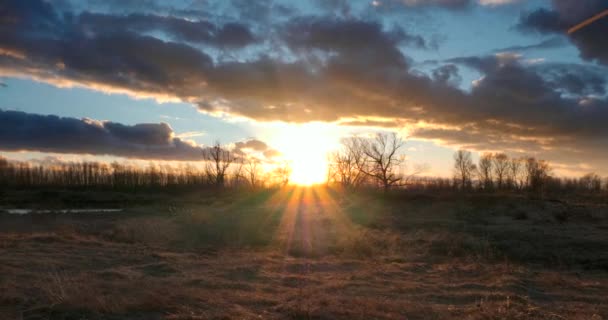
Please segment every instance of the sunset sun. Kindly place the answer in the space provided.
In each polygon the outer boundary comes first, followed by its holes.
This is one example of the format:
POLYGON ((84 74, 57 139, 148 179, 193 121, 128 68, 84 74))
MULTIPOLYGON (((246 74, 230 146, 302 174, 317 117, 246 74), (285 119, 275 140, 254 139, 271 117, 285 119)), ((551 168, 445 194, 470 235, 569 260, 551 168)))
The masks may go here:
POLYGON ((328 169, 327 154, 337 147, 339 138, 338 134, 327 125, 318 124, 312 123, 313 124, 295 125, 286 125, 281 127, 274 135, 272 139, 273 144, 282 154, 282 158, 290 164, 292 171, 291 170, 290 182, 298 185, 311 185, 325 182, 328 169))

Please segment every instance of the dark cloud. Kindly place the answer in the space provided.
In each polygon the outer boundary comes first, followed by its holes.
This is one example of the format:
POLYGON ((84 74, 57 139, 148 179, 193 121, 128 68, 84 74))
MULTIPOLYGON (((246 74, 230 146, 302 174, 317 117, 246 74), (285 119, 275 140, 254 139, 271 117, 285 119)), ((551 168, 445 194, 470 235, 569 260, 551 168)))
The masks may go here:
POLYGON ((135 13, 122 16, 118 15, 102 14, 85 12, 78 16, 78 23, 77 27, 83 28, 88 32, 93 32, 99 34, 122 32, 126 30, 136 32, 145 32, 160 31, 164 32, 174 40, 206 44, 224 48, 240 48, 255 43, 255 38, 247 26, 239 23, 233 22, 222 25, 217 25, 208 21, 195 21, 169 16, 144 15, 135 13))
POLYGON ((267 150, 269 148, 267 144, 264 142, 259 140, 253 139, 242 142, 239 142, 235 143, 235 148, 238 149, 249 149, 254 151, 258 151, 262 152, 267 150))
MULTIPOLYGON (((548 159, 561 162, 578 163, 582 161, 592 163, 599 168, 603 167, 602 161, 608 154, 608 130, 601 123, 608 119, 608 100, 604 98, 590 99, 574 93, 601 92, 600 88, 593 88, 595 81, 581 65, 564 65, 556 64, 539 67, 529 66, 515 56, 504 55, 491 57, 476 57, 457 59, 452 63, 460 63, 476 69, 484 75, 475 83, 469 95, 455 96, 449 101, 444 101, 445 105, 456 111, 454 115, 440 115, 437 120, 444 125, 413 128, 412 136, 437 140, 478 150, 502 150, 514 153, 529 153, 548 159), (576 75, 583 84, 572 85, 559 82, 555 78, 565 74, 576 75), (570 95, 564 96, 563 91, 570 95)), ((427 108, 427 112, 432 115, 443 111, 427 108)), ((605 83, 605 75, 601 82, 605 83)))
MULTIPOLYGON (((475 57, 460 59, 461 62, 479 70, 484 76, 473 88, 469 97, 474 107, 469 109, 472 114, 482 113, 485 119, 494 119, 535 129, 537 135, 551 136, 577 134, 584 135, 590 138, 598 134, 606 135, 608 131, 602 128, 599 120, 608 118, 608 110, 601 108, 581 108, 581 100, 585 97, 564 97, 555 86, 560 84, 550 80, 551 76, 544 75, 549 71, 554 72, 559 68, 563 70, 576 70, 572 66, 555 64, 551 68, 539 69, 524 65, 516 56, 500 55, 499 56, 480 58, 475 57)), ((560 86, 559 89, 569 89, 560 86)), ((529 134, 524 131, 522 135, 529 134)))
MULTIPOLYGON (((519 21, 518 26, 521 30, 529 32, 532 31, 543 33, 556 34, 566 34, 568 29, 601 12, 608 9, 608 2, 604 0, 588 0, 583 2, 567 0, 552 0, 552 9, 541 8, 534 11, 522 14, 519 21)), ((608 19, 600 19, 591 24, 568 36, 569 40, 579 49, 581 57, 586 60, 592 61, 596 61, 603 64, 608 64, 608 42, 605 41, 608 30, 608 19)))
POLYGON ((175 137, 170 126, 166 123, 126 125, 112 122, 104 122, 87 119, 80 119, 38 115, 15 111, 0 111, 0 149, 7 151, 20 151, 24 150, 46 152, 120 156, 121 157, 155 160, 180 160, 199 161, 203 159, 204 148, 192 144, 175 137))
POLYGON ((235 143, 234 150, 238 153, 244 155, 250 154, 251 152, 260 153, 268 160, 272 160, 272 158, 279 156, 281 153, 274 149, 269 146, 264 142, 256 139, 251 139, 235 143))
POLYGON ((542 74, 546 80, 554 89, 559 90, 572 95, 581 96, 596 95, 605 96, 607 87, 606 70, 595 67, 575 64, 543 64, 537 68, 542 74))
POLYGON ((561 37, 556 36, 539 42, 534 44, 527 45, 523 45, 507 47, 495 50, 495 52, 520 52, 534 50, 540 50, 557 48, 565 46, 567 43, 565 39, 561 37))
POLYGON ((396 45, 402 42, 419 46, 425 46, 423 39, 409 34, 400 29, 384 31, 382 25, 376 22, 368 22, 359 20, 306 17, 300 17, 289 22, 283 32, 283 37, 288 46, 297 52, 308 52, 312 49, 317 49, 326 54, 337 53, 344 62, 368 63, 370 67, 382 65, 386 65, 406 67, 406 61, 396 45))
MULTIPOLYGON (((149 35, 150 26, 140 27, 138 23, 149 24, 159 18, 142 15, 128 24, 123 32, 89 32, 77 16, 69 17, 56 13, 48 2, 31 1, 32 6, 23 6, 16 1, 2 12, 3 21, 8 21, 0 30, 0 69, 6 74, 24 75, 63 85, 76 83, 102 90, 165 98, 173 98, 198 104, 200 110, 210 113, 220 113, 267 121, 278 120, 294 122, 319 121, 336 121, 341 123, 392 127, 405 126, 411 128, 412 137, 440 140, 449 144, 467 143, 478 149, 503 147, 512 149, 541 150, 551 156, 557 150, 573 150, 570 158, 573 162, 576 154, 589 158, 606 156, 608 129, 608 102, 605 97, 606 74, 601 68, 593 72, 584 66, 560 64, 531 65, 514 53, 452 59, 438 66, 428 75, 412 68, 412 63, 405 54, 407 46, 422 47, 425 41, 399 28, 388 28, 377 22, 345 17, 289 17, 272 25, 275 32, 267 36, 276 42, 276 52, 229 59, 214 59, 212 52, 195 45, 187 27, 163 27, 164 32, 174 34, 169 41, 149 35), (468 92, 454 85, 461 79, 458 69, 463 66, 474 69, 481 76, 468 92)), ((164 139, 168 128, 154 127, 159 136, 146 134, 147 127, 127 130, 128 135, 119 137, 122 128, 103 125, 101 130, 113 130, 112 137, 130 145, 151 145, 164 139)), ((98 21, 90 24, 98 26, 112 23, 98 21)), ((125 17, 114 15, 118 22, 125 17)))
POLYGON ((437 68, 433 70, 432 75, 434 80, 441 83, 448 84, 456 85, 460 84, 462 79, 459 73, 457 66, 453 64, 448 64, 437 68))

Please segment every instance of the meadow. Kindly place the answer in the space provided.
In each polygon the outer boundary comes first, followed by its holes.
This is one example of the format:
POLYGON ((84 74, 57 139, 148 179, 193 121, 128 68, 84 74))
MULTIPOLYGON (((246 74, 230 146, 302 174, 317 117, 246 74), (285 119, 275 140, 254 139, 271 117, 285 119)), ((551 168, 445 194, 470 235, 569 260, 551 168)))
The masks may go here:
POLYGON ((0 222, 0 319, 427 319, 608 319, 608 202, 604 194, 564 194, 540 197, 522 193, 498 192, 419 192, 396 190, 386 193, 370 190, 348 192, 334 188, 320 186, 275 188, 246 191, 87 191, 36 189, 2 191, 0 222), (65 213, 64 208, 120 208, 120 212, 65 213), (6 208, 46 209, 46 213, 8 214, 6 208))

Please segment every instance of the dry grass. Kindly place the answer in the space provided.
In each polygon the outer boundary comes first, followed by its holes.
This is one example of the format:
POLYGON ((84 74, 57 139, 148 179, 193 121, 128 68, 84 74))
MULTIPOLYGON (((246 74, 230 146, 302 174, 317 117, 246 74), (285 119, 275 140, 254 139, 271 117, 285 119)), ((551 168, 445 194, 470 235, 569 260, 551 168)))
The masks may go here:
POLYGON ((162 205, 133 208, 121 215, 33 217, 0 216, 0 319, 391 319, 608 319, 608 256, 607 213, 601 205, 579 205, 573 210, 555 204, 523 199, 484 200, 422 199, 418 200, 382 199, 360 196, 318 194, 292 191, 247 198, 192 201, 185 205, 162 205), (554 216, 556 211, 569 217, 564 221, 554 216))

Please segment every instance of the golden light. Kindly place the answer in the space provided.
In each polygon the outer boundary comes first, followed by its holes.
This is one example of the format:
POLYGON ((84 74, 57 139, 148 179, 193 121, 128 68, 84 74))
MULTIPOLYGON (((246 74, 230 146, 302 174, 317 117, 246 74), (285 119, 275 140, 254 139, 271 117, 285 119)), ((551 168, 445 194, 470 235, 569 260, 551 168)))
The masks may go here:
POLYGON ((318 123, 298 124, 283 124, 279 126, 270 139, 270 144, 283 154, 283 159, 288 161, 291 165, 292 171, 289 182, 300 185, 311 185, 325 182, 326 178, 328 165, 327 158, 328 153, 337 148, 339 141, 339 136, 336 129, 327 124, 318 123))

